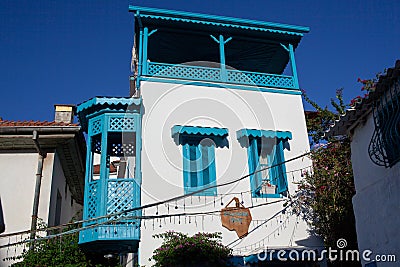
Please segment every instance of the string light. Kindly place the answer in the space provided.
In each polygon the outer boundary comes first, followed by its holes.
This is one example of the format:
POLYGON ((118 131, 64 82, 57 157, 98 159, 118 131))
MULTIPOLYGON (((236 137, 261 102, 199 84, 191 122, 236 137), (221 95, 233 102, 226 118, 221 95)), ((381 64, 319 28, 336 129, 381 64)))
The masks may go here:
MULTIPOLYGON (((131 209, 119 212, 85 220, 81 220, 70 223, 34 230, 33 231, 29 230, 11 233, 0 235, 0 238, 11 236, 18 234, 22 234, 29 233, 37 231, 48 231, 55 230, 69 226, 72 226, 78 224, 95 221, 106 218, 110 218, 115 216, 122 215, 135 210, 143 210, 143 215, 146 208, 153 207, 151 206, 156 206, 158 211, 158 205, 163 204, 167 204, 168 214, 169 212, 169 207, 168 202, 175 200, 175 209, 178 209, 177 201, 179 197, 180 198, 191 197, 191 204, 193 203, 192 200, 193 195, 192 193, 182 196, 170 199, 161 203, 149 204, 144 206, 131 209)), ((218 194, 215 196, 221 196, 221 206, 223 206, 223 197, 230 195, 236 195, 246 193, 251 193, 255 191, 248 190, 241 192, 233 192, 222 194, 218 194)), ((293 173, 310 168, 311 170, 312 166, 308 166, 302 168, 286 172, 287 173, 293 173)), ((254 207, 253 201, 253 197, 251 197, 251 207, 254 207)), ((205 190, 200 190, 193 193, 195 193, 200 192, 205 190)), ((258 202, 258 198, 255 198, 255 201, 258 202)), ((252 173, 253 174, 256 172, 252 173)), ((215 186, 216 187, 219 185, 215 186)))
POLYGON ((276 213, 268 219, 263 222, 263 223, 249 231, 247 236, 245 238, 241 239, 239 238, 233 241, 227 245, 228 247, 233 245, 234 244, 238 241, 241 241, 232 247, 234 247, 241 243, 241 242, 253 232, 263 225, 266 224, 271 221, 275 218, 281 214, 282 210, 284 210, 288 208, 293 202, 292 200, 292 202, 288 204, 285 208, 280 211, 276 213))
MULTIPOLYGON (((299 159, 304 159, 304 157, 312 153, 311 151, 292 158, 283 162, 270 166, 260 169, 254 172, 231 181, 216 185, 215 185, 187 194, 171 198, 167 200, 148 204, 142 206, 129 209, 119 212, 85 220, 82 220, 71 223, 61 225, 52 227, 48 227, 40 229, 34 231, 28 230, 20 232, 0 235, 0 238, 11 236, 18 234, 22 234, 41 231, 46 230, 61 229, 64 227, 89 222, 96 221, 102 219, 111 218, 120 215, 125 215, 131 212, 138 210, 144 210, 148 208, 156 206, 157 208, 160 204, 164 204, 170 202, 175 201, 175 209, 178 209, 177 202, 180 199, 184 199, 188 197, 191 197, 196 194, 212 188, 220 187, 236 183, 244 179, 248 178, 256 173, 290 162, 299 159)), ((88 226, 79 228, 74 230, 73 232, 77 232, 100 225, 99 223, 88 226)), ((12 245, 19 244, 29 242, 34 242, 31 240, 26 240, 24 241, 17 242, 12 245)), ((320 149, 325 146, 329 145, 330 143, 324 145, 316 149, 316 150, 320 149)), ((110 223, 110 220, 100 223, 103 224, 110 223)), ((224 205, 222 200, 223 196, 221 196, 221 205, 224 205)), ((253 198, 251 198, 252 203, 252 207, 254 207, 253 202, 253 198)), ((58 234, 60 235, 67 234, 66 232, 58 234)), ((45 238, 48 239, 52 237, 50 235, 45 238)), ((123 216, 120 216, 120 220, 121 218, 127 219, 123 216)), ((297 170, 294 170, 286 173, 294 172, 297 170)), ((225 196, 233 193, 226 193, 225 196)), ((153 229, 154 227, 154 218, 153 220, 153 229)), ((197 227, 197 222, 195 219, 196 225, 197 227)), ((10 240, 9 241, 9 245, 11 245, 10 240)), ((71 233, 72 229, 71 231, 66 231, 71 233)), ((1 248, 5 246, 0 246, 1 248)), ((175 221, 175 215, 174 218, 175 221)))
MULTIPOLYGON (((166 215, 150 216, 131 216, 127 217, 121 216, 116 219, 111 220, 107 221, 103 221, 98 223, 89 225, 57 234, 52 235, 48 235, 44 237, 36 239, 36 241, 45 239, 49 239, 58 237, 62 235, 67 235, 72 234, 88 229, 94 228, 101 225, 110 224, 114 224, 122 220, 135 219, 140 219, 144 221, 147 220, 152 220, 153 231, 155 228, 155 220, 159 220, 161 218, 169 217, 174 219, 174 225, 176 222, 176 217, 178 217, 180 225, 180 216, 193 216, 195 220, 196 229, 198 227, 197 222, 197 217, 202 215, 202 220, 203 222, 202 227, 204 230, 204 219, 205 215, 219 216, 220 210, 216 210, 214 211, 205 212, 189 213, 183 213, 166 215)), ((25 243, 35 242, 35 239, 31 240, 29 239, 23 241, 14 243, 10 243, 10 239, 8 245, 0 246, 0 248, 8 247, 25 243)), ((281 202, 284 200, 278 200, 273 202, 261 204, 253 207, 255 208, 266 205, 269 205, 281 202)), ((42 229, 39 231, 46 231, 46 229, 42 229)), ((94 234, 92 231, 92 235, 94 234)))
POLYGON ((262 244, 262 248, 265 248, 265 242, 269 243, 270 239, 271 235, 272 236, 275 238, 280 235, 280 234, 282 230, 288 228, 285 226, 285 222, 289 220, 289 216, 288 214, 285 220, 282 225, 279 226, 273 231, 262 239, 262 240, 256 242, 250 245, 245 245, 247 246, 237 248, 234 250, 234 254, 237 254, 235 251, 240 253, 242 250, 249 251, 253 251, 258 249, 261 248, 261 244, 262 244))

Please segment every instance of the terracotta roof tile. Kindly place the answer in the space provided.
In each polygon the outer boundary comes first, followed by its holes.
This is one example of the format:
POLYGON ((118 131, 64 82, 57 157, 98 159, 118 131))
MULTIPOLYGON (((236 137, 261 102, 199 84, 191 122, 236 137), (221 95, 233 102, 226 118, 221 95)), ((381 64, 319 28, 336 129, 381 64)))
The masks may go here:
POLYGON ((34 120, 26 121, 21 121, 1 120, 0 118, 0 127, 46 127, 53 126, 57 127, 66 126, 79 126, 79 124, 75 123, 56 122, 54 121, 32 121, 34 120))
MULTIPOLYGON (((118 162, 120 161, 113 161, 111 165, 110 163, 109 170, 110 173, 115 173, 117 172, 117 168, 114 163, 118 162)), ((100 164, 95 164, 93 170, 93 174, 99 175, 100 173, 100 164)))

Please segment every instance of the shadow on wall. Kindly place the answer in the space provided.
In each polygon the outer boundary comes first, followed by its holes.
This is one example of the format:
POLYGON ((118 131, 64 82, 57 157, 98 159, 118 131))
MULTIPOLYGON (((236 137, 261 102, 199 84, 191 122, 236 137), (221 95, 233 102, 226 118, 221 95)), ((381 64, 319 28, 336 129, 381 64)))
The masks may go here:
POLYGON ((295 242, 297 246, 310 247, 320 247, 322 250, 320 243, 321 245, 321 237, 318 236, 315 232, 315 231, 310 230, 309 233, 310 234, 309 237, 301 240, 298 240, 295 242))
POLYGON ((0 200, 0 233, 3 233, 5 230, 5 224, 4 219, 2 206, 1 201, 1 197, 0 200))

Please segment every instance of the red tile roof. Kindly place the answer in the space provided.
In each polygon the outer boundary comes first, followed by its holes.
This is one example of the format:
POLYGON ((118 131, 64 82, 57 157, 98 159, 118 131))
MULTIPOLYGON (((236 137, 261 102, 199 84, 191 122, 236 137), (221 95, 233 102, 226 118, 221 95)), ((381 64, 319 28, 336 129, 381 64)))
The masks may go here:
MULTIPOLYGON (((120 161, 114 161, 110 164, 109 169, 110 173, 116 173, 117 171, 117 167, 113 164, 120 161)), ((93 170, 93 174, 98 174, 96 175, 100 174, 100 164, 95 164, 93 170)))
POLYGON ((79 126, 79 124, 75 123, 56 122, 54 121, 31 121, 33 120, 27 121, 21 121, 1 120, 0 118, 0 127, 46 127, 53 126, 57 127, 66 126, 79 126))

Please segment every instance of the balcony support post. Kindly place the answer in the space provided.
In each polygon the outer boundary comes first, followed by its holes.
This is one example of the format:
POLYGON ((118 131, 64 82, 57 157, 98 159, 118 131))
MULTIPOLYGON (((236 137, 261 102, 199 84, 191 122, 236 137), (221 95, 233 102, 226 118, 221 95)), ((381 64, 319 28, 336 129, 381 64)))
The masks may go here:
POLYGON ((143 47, 143 28, 141 27, 139 31, 139 52, 138 67, 138 71, 136 79, 136 91, 139 92, 140 88, 140 78, 142 74, 143 59, 142 55, 143 47))
POLYGON ((289 49, 289 54, 291 66, 292 73, 294 85, 295 88, 299 89, 299 84, 298 80, 296 64, 295 59, 293 45, 291 44, 288 45, 289 49))
POLYGON ((100 167, 100 178, 99 183, 100 187, 99 196, 100 198, 97 204, 97 210, 100 212, 97 214, 102 214, 106 215, 107 213, 106 202, 107 204, 107 193, 109 173, 108 174, 109 168, 108 145, 108 116, 103 114, 103 121, 101 137, 101 144, 100 167))
MULTIPOLYGON (((88 204, 89 188, 89 183, 94 180, 93 179, 93 161, 94 159, 92 149, 92 123, 90 119, 89 121, 88 132, 86 146, 87 146, 86 155, 86 162, 85 175, 84 204, 83 208, 84 214, 88 214, 89 208, 88 209, 88 204)), ((95 215, 94 217, 98 216, 97 215, 97 211, 95 215)))
POLYGON ((143 75, 147 75, 148 71, 147 51, 148 47, 148 35, 149 37, 148 27, 144 27, 143 34, 143 40, 142 63, 142 73, 143 75))
MULTIPOLYGON (((134 189, 135 199, 135 206, 140 206, 141 202, 140 203, 141 195, 141 190, 140 190, 142 183, 141 159, 142 143, 142 116, 144 112, 143 107, 141 106, 139 114, 135 116, 135 121, 137 125, 136 131, 135 158, 135 164, 134 185, 135 191, 134 189)), ((140 210, 133 215, 143 216, 142 215, 142 210, 140 210)), ((139 234, 140 236, 140 231, 139 234)))
POLYGON ((220 55, 220 59, 221 77, 221 81, 226 82, 227 80, 227 75, 225 59, 225 44, 231 40, 233 38, 231 37, 230 37, 227 39, 225 41, 223 35, 219 35, 219 39, 216 38, 212 35, 209 36, 213 39, 213 40, 219 44, 220 55))
POLYGON ((219 40, 220 58, 221 76, 222 81, 225 82, 227 81, 227 74, 225 62, 225 52, 224 45, 225 47, 224 38, 222 35, 219 35, 219 40))

